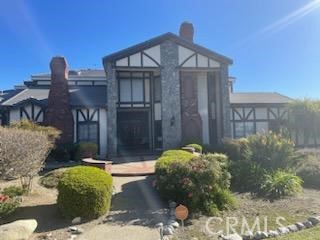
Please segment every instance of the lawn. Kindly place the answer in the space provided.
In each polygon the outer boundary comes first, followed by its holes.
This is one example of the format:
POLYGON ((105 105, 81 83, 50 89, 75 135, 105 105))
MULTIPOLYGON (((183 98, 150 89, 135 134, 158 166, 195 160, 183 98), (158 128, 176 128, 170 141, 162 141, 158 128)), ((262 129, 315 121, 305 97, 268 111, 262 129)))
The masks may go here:
MULTIPOLYGON (((238 219, 239 223, 234 227, 238 233, 241 233, 242 218, 245 217, 245 218, 251 228, 258 216, 260 223, 260 228, 263 232, 265 219, 267 217, 267 230, 276 230, 278 226, 276 221, 278 216, 286 219, 280 222, 286 226, 297 222, 298 221, 304 221, 311 215, 315 213, 320 214, 320 191, 317 190, 305 189, 303 194, 294 197, 290 197, 272 202, 261 199, 254 198, 249 194, 235 194, 238 201, 238 205, 236 210, 224 212, 221 215, 223 222, 221 223, 214 221, 209 224, 209 229, 213 232, 221 230, 227 235, 226 226, 227 218, 233 217, 238 219)), ((199 240, 218 239, 214 237, 209 237, 206 232, 206 223, 209 217, 203 216, 195 216, 186 223, 185 232, 180 228, 177 232, 175 239, 191 239, 195 236, 199 240)), ((317 239, 314 236, 320 233, 320 228, 303 231, 300 239, 307 239, 303 236, 309 237, 309 239, 317 239)), ((229 222, 234 223, 233 218, 229 222)), ((294 239, 292 238, 282 238, 285 239, 294 239)), ((255 232, 258 230, 255 227, 255 232)))
POLYGON ((288 234, 288 235, 277 238, 277 240, 310 240, 320 240, 320 227, 316 227, 316 228, 306 230, 296 233, 292 234, 288 234))

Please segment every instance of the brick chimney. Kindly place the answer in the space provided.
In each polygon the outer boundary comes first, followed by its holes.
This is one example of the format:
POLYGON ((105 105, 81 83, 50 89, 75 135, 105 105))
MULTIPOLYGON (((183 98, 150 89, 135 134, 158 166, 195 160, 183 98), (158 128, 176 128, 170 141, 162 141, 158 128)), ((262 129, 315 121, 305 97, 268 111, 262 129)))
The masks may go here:
POLYGON ((56 142, 60 144, 67 143, 73 143, 73 126, 74 126, 72 113, 69 99, 68 80, 68 66, 65 57, 56 56, 58 57, 53 57, 50 63, 51 73, 51 83, 48 100, 48 106, 45 113, 44 120, 45 125, 52 126, 62 131, 61 138, 56 142))
POLYGON ((182 23, 180 27, 179 33, 180 37, 181 37, 191 42, 193 42, 194 30, 193 24, 189 22, 186 21, 182 23))

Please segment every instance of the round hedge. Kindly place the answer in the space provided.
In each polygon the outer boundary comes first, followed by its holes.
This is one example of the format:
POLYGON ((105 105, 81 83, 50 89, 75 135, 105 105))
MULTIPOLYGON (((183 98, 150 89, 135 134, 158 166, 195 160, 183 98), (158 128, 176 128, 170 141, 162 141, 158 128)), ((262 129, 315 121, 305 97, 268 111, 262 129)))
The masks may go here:
POLYGON ((111 175, 100 169, 94 167, 78 166, 69 169, 64 173, 58 184, 58 198, 57 202, 59 208, 65 216, 74 218, 75 217, 81 217, 87 219, 91 219, 99 217, 109 211, 112 194, 112 179, 111 175))

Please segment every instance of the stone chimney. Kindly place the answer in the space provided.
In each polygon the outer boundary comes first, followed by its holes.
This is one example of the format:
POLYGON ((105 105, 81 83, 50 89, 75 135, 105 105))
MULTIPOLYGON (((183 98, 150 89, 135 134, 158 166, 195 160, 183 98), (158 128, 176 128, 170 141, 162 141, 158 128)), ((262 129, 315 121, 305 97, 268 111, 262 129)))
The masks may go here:
POLYGON ((65 58, 58 56, 51 59, 50 63, 51 73, 51 83, 48 100, 48 106, 45 113, 44 120, 45 125, 52 126, 62 131, 61 137, 58 141, 57 144, 69 143, 73 142, 73 129, 74 124, 73 119, 69 98, 68 82, 68 66, 65 58))
POLYGON ((186 21, 181 24, 179 32, 179 36, 191 42, 193 42, 194 30, 193 24, 189 22, 186 21))

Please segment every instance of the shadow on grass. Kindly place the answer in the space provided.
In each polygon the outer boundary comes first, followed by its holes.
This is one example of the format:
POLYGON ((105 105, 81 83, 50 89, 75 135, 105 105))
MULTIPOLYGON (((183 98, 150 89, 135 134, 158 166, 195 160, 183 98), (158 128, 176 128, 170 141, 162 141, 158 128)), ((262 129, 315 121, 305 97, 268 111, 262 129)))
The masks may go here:
POLYGON ((5 219, 0 219, 0 224, 3 224, 18 220, 29 219, 36 219, 38 223, 38 226, 35 232, 38 232, 36 233, 51 231, 59 229, 64 228, 70 225, 70 221, 62 217, 58 209, 57 204, 52 204, 48 205, 26 206, 17 209, 13 215, 9 216, 5 219))
POLYGON ((153 175, 148 177, 140 180, 128 182, 122 186, 121 192, 115 194, 112 199, 112 205, 110 213, 106 219, 105 223, 110 223, 124 225, 137 225, 150 227, 154 227, 157 223, 166 221, 167 212, 165 203, 161 200, 157 192, 153 187, 153 183, 154 179, 153 175))

